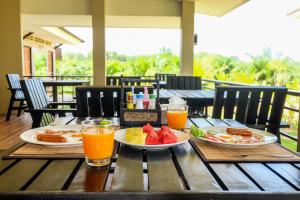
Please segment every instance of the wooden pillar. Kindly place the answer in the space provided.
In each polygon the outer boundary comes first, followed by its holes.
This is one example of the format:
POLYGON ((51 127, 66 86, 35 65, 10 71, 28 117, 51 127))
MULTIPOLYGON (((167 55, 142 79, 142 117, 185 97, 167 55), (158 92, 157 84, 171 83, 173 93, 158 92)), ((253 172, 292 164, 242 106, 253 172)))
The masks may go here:
POLYGON ((53 74, 54 76, 54 60, 53 51, 48 51, 47 67, 48 75, 52 76, 53 74))
POLYGON ((183 0, 182 3, 181 27, 181 75, 185 75, 189 76, 193 75, 193 69, 194 49, 194 17, 195 3, 196 2, 192 1, 183 0))
POLYGON ((92 0, 92 17, 93 39, 93 76, 94 80, 93 81, 94 85, 105 85, 106 76, 105 63, 105 0, 92 0))
POLYGON ((23 51, 24 55, 24 74, 22 75, 27 76, 33 75, 32 74, 32 48, 28 46, 24 46, 23 48, 24 52, 23 51))
POLYGON ((1 0, 0 13, 0 95, 0 114, 6 113, 9 99, 10 97, 10 92, 7 90, 8 86, 5 76, 8 73, 18 73, 22 76, 22 43, 21 25, 20 4, 20 0, 1 0))

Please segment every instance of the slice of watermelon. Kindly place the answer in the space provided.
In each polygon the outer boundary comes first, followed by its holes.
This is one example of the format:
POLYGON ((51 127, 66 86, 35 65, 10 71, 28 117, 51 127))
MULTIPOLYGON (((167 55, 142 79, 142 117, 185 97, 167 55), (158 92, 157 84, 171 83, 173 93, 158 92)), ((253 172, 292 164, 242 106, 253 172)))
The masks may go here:
POLYGON ((162 126, 161 129, 166 132, 167 132, 175 137, 178 137, 173 133, 175 132, 172 132, 170 128, 167 126, 162 126))
POLYGON ((147 137, 145 141, 145 144, 148 145, 155 145, 162 144, 162 142, 159 137, 157 133, 153 130, 153 131, 150 132, 147 137))
POLYGON ((161 129, 157 131, 156 131, 158 136, 159 136, 160 141, 162 142, 164 137, 164 134, 162 129, 161 129))
POLYGON ((176 143, 177 141, 177 136, 174 134, 167 131, 163 131, 164 137, 162 142, 164 143, 162 144, 167 144, 176 143))
POLYGON ((143 132, 147 133, 148 134, 153 131, 154 131, 154 129, 148 122, 148 124, 143 126, 143 132))

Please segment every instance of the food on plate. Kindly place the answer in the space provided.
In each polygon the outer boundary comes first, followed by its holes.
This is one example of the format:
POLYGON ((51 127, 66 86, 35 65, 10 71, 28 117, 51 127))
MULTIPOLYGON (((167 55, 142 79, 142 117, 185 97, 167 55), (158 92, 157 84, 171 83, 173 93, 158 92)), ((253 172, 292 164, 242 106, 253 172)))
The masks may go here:
POLYGON ((193 126, 191 128, 191 134, 195 136, 200 138, 204 138, 206 140, 217 142, 227 143, 232 144, 253 144, 257 143, 262 142, 265 140, 264 136, 255 133, 248 129, 244 128, 226 128, 225 130, 221 131, 210 130, 204 131, 197 127, 193 126))
POLYGON ((73 130, 59 130, 47 129, 43 129, 45 130, 38 131, 36 134, 36 139, 40 141, 49 142, 68 142, 68 138, 72 138, 76 139, 81 140, 81 134, 79 131, 73 130))
POLYGON ((149 124, 146 125, 142 127, 144 128, 130 128, 126 129, 126 133, 125 137, 127 142, 137 144, 154 145, 167 144, 176 143, 177 141, 177 137, 167 126, 163 126, 158 130, 156 130, 149 124))
POLYGON ((59 134, 45 134, 41 133, 36 135, 37 139, 38 140, 48 142, 60 142, 62 143, 67 142, 67 139, 63 136, 59 134))
POLYGON ((252 131, 249 130, 244 128, 227 128, 226 130, 228 134, 235 135, 247 136, 251 136, 252 135, 252 131))
POLYGON ((147 135, 148 134, 143 132, 143 128, 127 128, 126 131, 125 137, 127 142, 137 144, 143 144, 141 145, 145 144, 145 140, 147 136, 147 135))
POLYGON ((71 135, 72 137, 77 138, 82 138, 82 134, 80 133, 75 133, 71 135))
POLYGON ((205 134, 202 130, 194 125, 192 125, 191 128, 191 134, 197 137, 203 137, 205 134))

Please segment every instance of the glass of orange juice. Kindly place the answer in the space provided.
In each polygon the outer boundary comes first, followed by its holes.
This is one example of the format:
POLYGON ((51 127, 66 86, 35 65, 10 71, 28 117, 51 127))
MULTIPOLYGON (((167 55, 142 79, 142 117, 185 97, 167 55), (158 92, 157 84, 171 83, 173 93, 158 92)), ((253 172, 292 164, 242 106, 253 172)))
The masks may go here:
POLYGON ((168 106, 167 117, 168 125, 170 128, 177 129, 184 129, 186 125, 188 114, 188 106, 184 105, 170 105, 168 106))
POLYGON ((93 166, 97 167, 104 166, 110 163, 111 156, 114 148, 114 125, 112 121, 104 119, 94 119, 90 120, 82 121, 82 136, 84 152, 86 161, 89 166, 93 166))

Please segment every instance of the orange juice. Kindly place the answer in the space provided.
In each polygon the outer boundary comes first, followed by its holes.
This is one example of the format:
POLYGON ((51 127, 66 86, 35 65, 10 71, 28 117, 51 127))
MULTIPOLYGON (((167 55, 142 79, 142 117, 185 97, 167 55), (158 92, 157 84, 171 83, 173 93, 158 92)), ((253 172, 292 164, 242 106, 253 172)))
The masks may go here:
POLYGON ((98 128, 98 132, 96 133, 83 132, 82 134, 84 153, 85 151, 85 156, 89 159, 94 160, 98 160, 103 159, 110 158, 112 154, 114 146, 114 130, 112 129, 98 128))
POLYGON ((167 111, 167 115, 168 125, 170 128, 177 129, 184 129, 186 124, 188 113, 187 111, 167 111))

